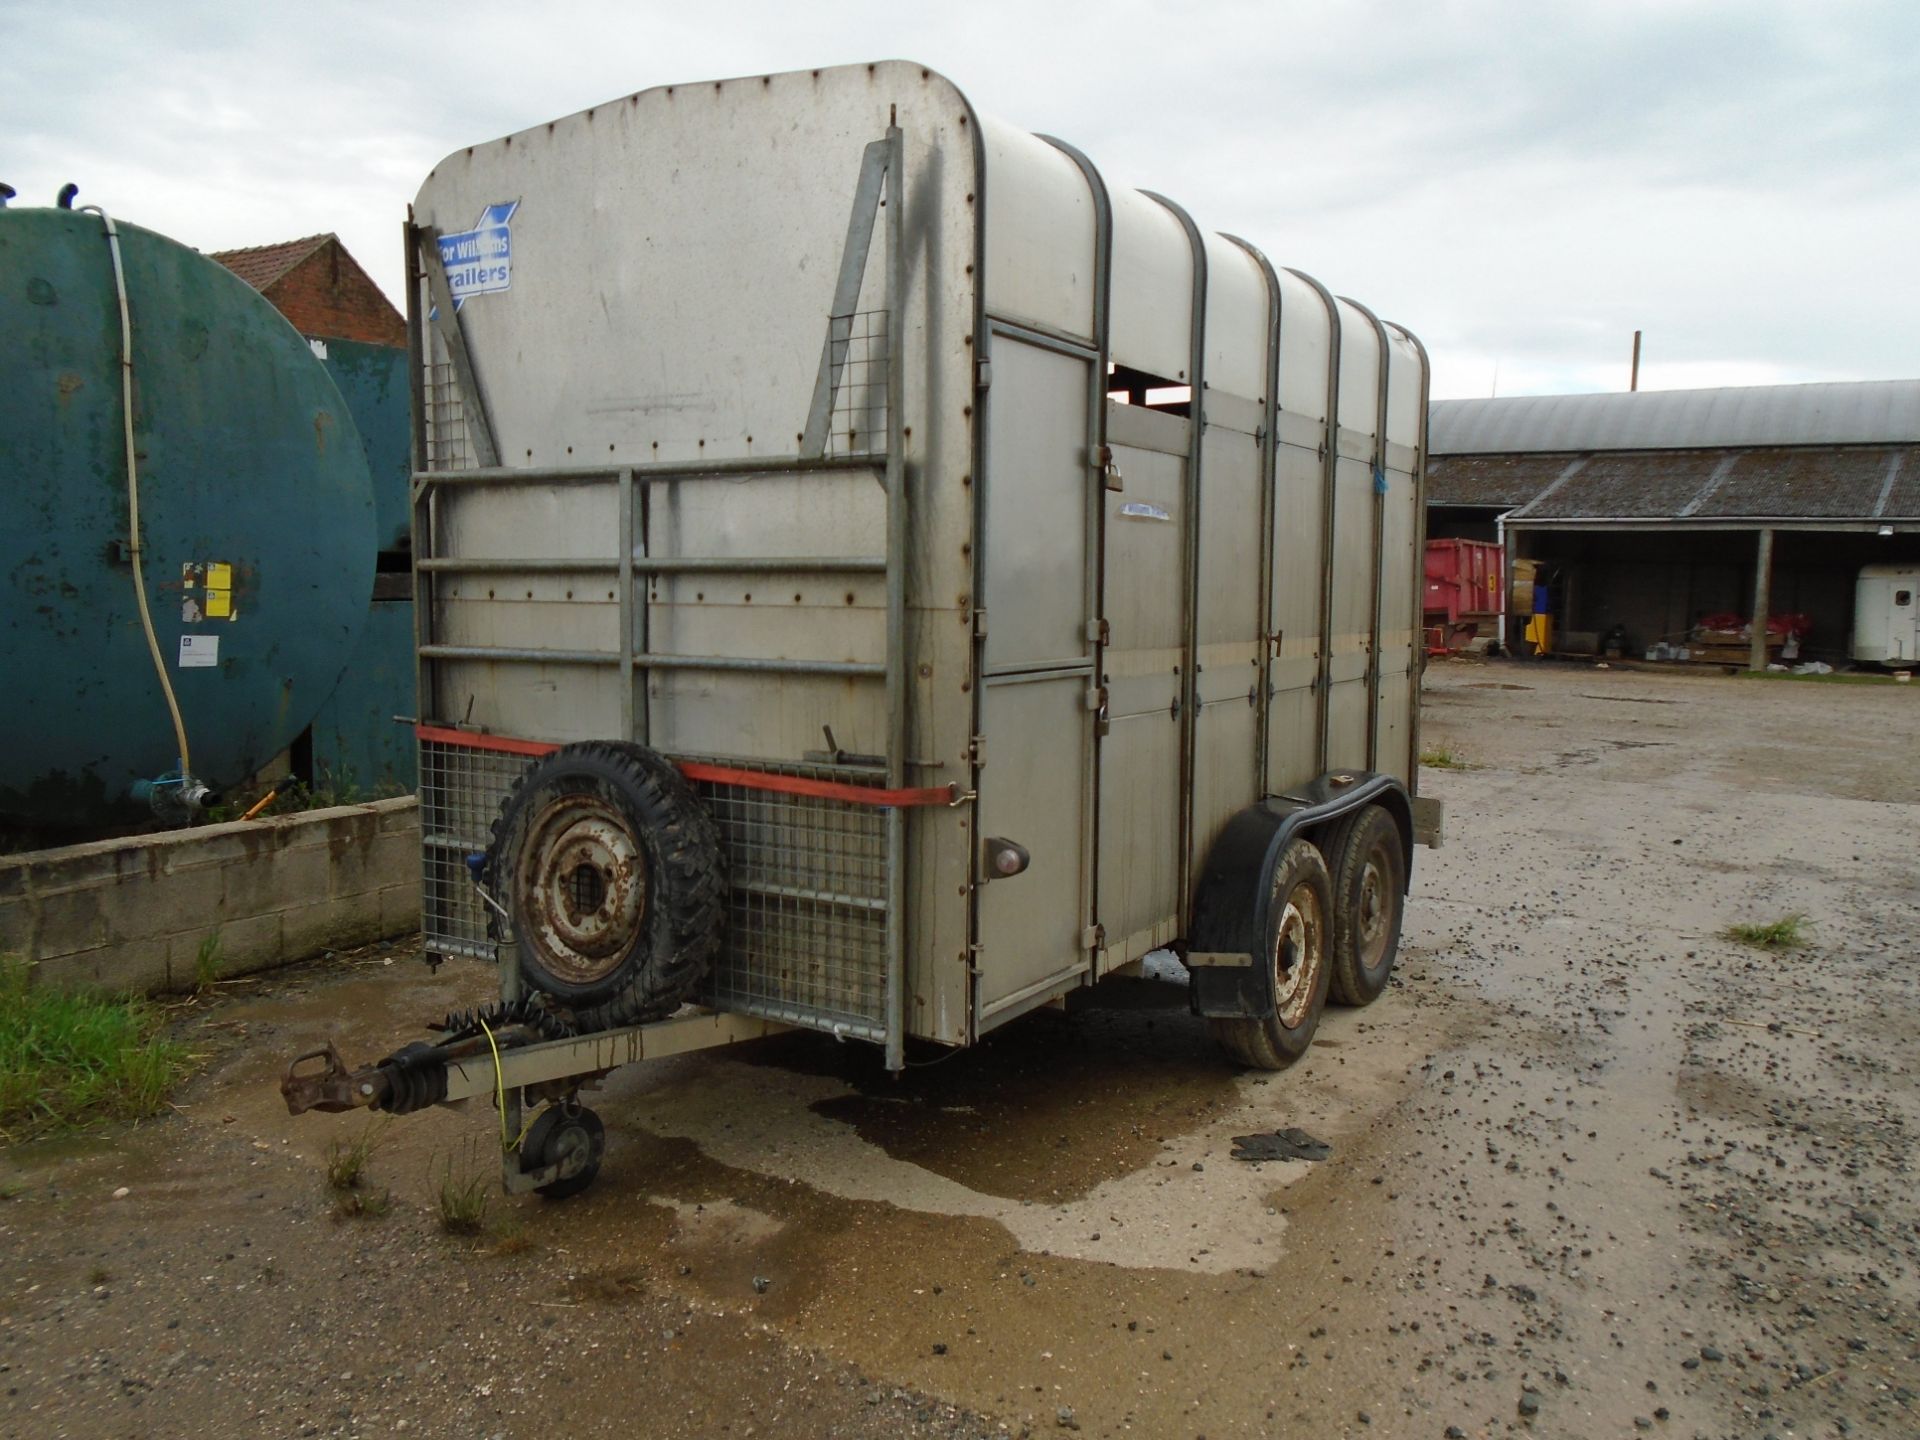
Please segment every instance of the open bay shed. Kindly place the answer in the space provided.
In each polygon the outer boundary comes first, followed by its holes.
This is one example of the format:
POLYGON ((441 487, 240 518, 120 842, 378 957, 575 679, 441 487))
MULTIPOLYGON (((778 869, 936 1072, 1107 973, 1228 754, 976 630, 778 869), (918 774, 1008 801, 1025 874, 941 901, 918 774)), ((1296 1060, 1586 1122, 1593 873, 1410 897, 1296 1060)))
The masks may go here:
POLYGON ((1703 615, 1734 612, 1744 618, 1796 612, 1812 618, 1803 653, 1835 661, 1847 656, 1859 572, 1868 565, 1920 561, 1920 380, 1446 400, 1432 405, 1428 534, 1506 541, 1510 560, 1538 560, 1548 578, 1559 648, 1570 651, 1620 625, 1632 651, 1664 639, 1680 640, 1703 615))

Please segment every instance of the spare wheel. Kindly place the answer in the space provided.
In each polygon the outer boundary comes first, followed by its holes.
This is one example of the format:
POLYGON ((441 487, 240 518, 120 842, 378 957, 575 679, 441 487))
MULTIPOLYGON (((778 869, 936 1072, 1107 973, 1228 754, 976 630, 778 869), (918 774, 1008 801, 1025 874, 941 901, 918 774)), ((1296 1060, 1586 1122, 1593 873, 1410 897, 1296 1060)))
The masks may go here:
POLYGON ((722 943, 727 903, 725 869, 717 828, 678 769, 658 753, 637 744, 590 742, 568 745, 530 765, 504 801, 486 864, 495 894, 511 919, 525 984, 572 1010, 583 1029, 601 1029, 657 1018, 679 1007, 702 977, 722 943))

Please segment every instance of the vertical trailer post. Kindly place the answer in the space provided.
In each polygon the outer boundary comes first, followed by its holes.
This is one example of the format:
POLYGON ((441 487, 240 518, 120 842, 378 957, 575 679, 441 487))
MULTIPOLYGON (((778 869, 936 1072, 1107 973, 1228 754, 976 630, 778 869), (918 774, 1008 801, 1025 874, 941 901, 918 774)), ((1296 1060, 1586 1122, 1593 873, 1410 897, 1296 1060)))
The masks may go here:
MULTIPOLYGON (((886 273, 885 296, 887 343, 886 396, 888 424, 886 472, 887 498, 886 641, 887 646, 888 786, 895 789, 905 787, 908 738, 906 698, 905 579, 907 540, 906 475, 904 461, 903 371, 904 255, 902 224, 905 200, 902 130, 890 125, 886 135, 886 273)), ((896 805, 887 811, 886 1064, 893 1071, 904 1069, 905 1001, 905 810, 896 805)))
POLYGON ((413 222, 411 208, 403 227, 406 261, 406 295, 409 362, 410 458, 410 527, 411 535, 416 718, 435 714, 430 673, 419 651, 431 641, 430 617, 433 606, 434 582, 430 571, 418 562, 432 555, 430 491, 422 477, 427 470, 426 397, 428 342, 420 294, 424 280, 420 258, 421 230, 413 222))

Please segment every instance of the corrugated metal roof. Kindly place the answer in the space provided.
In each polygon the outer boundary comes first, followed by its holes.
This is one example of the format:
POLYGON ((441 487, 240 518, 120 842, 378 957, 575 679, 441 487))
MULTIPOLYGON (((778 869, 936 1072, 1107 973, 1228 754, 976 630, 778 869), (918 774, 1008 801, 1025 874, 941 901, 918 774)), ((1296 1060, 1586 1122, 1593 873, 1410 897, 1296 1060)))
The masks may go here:
POLYGON ((285 242, 211 253, 208 257, 223 265, 258 290, 264 290, 328 242, 338 240, 332 232, 285 242))
POLYGON ((1801 445, 1859 445, 1920 442, 1920 380, 1880 381, 1435 401, 1430 409, 1430 452, 1433 456, 1801 445))

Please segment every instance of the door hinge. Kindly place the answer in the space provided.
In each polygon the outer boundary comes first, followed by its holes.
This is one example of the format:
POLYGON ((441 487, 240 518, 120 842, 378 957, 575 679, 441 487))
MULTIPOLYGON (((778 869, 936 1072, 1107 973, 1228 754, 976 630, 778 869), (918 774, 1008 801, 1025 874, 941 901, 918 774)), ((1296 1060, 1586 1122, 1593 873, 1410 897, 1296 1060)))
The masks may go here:
POLYGON ((1099 711, 1106 703, 1107 693, 1104 687, 1096 685, 1090 685, 1085 692, 1084 701, 1086 709, 1090 711, 1099 711))
POLYGON ((985 740, 983 735, 974 735, 969 742, 967 752, 970 764, 976 768, 983 768, 986 762, 985 751, 985 740))
POLYGON ((1109 643, 1110 631, 1108 622, 1104 619, 1095 619, 1087 621, 1086 638, 1091 642, 1102 645, 1109 643))
POLYGON ((985 391, 991 387, 991 364, 989 359, 983 356, 976 360, 976 390, 985 391))
POLYGON ((1095 924, 1084 929, 1081 935, 1081 948, 1085 950, 1098 950, 1104 948, 1106 940, 1104 925, 1095 924))
POLYGON ((988 625, 987 612, 985 608, 979 608, 974 611, 973 622, 973 632, 976 637, 985 637, 988 632, 988 625))

